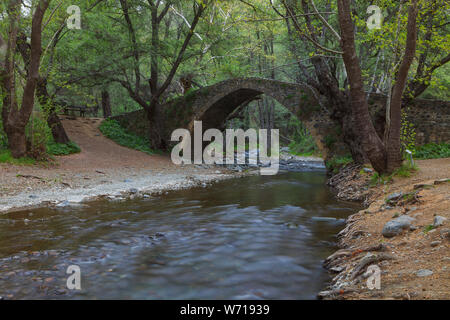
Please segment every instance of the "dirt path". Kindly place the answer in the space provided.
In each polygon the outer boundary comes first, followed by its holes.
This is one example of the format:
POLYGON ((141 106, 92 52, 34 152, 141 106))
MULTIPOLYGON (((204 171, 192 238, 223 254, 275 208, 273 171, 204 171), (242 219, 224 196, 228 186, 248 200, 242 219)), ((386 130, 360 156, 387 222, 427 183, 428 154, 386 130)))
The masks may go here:
POLYGON ((120 169, 129 167, 138 168, 151 168, 155 169, 162 168, 174 168, 170 159, 166 156, 162 156, 156 155, 150 156, 142 152, 123 147, 102 135, 98 127, 103 119, 97 118, 78 118, 72 121, 70 117, 62 120, 65 129, 70 139, 78 144, 82 150, 81 153, 58 158, 59 168, 65 170, 84 170, 93 169, 97 170, 116 169, 120 169))
POLYGON ((394 178, 393 183, 374 188, 370 191, 371 205, 367 208, 348 218, 346 228, 339 234, 339 243, 342 248, 324 263, 334 275, 332 286, 320 295, 324 298, 345 299, 450 299, 450 179, 450 158, 417 161, 419 171, 409 178, 394 178), (383 236, 382 231, 386 223, 399 217, 411 219, 411 226, 407 227, 399 234, 392 237, 383 236), (367 267, 374 264, 381 268, 381 290, 370 290, 364 277, 367 267), (396 193, 402 193, 400 199, 387 204, 386 198, 396 193), (436 217, 443 217, 443 224, 432 227, 436 217), (355 272, 362 266, 361 272, 355 272), (416 196, 406 196, 410 193, 416 196))
POLYGON ((56 203, 62 201, 80 201, 88 196, 108 195, 131 189, 136 189, 149 191, 153 188, 158 190, 185 187, 201 181, 210 181, 227 177, 231 173, 226 170, 210 169, 200 169, 193 166, 187 166, 181 167, 173 165, 169 156, 157 155, 149 155, 142 152, 123 147, 102 135, 98 128, 102 120, 98 118, 63 118, 62 122, 70 139, 78 144, 82 151, 80 153, 56 158, 55 162, 47 165, 19 166, 4 164, 0 164, 0 212, 13 208, 35 206, 47 202, 56 203), (183 184, 188 180, 190 181, 187 185, 183 184))

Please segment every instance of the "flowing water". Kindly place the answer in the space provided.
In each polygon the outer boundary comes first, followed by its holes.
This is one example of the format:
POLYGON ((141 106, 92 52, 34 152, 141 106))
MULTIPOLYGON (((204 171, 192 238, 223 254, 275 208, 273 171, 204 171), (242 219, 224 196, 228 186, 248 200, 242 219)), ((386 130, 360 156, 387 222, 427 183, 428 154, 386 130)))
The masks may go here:
POLYGON ((224 181, 209 187, 172 192, 161 196, 123 202, 103 201, 77 207, 53 209, 47 208, 0 215, 0 296, 7 299, 35 298, 146 299, 314 299, 329 278, 321 263, 334 249, 335 234, 343 227, 345 218, 357 209, 355 205, 336 201, 324 184, 325 176, 323 172, 292 172, 275 176, 256 176, 224 181), (81 290, 67 290, 67 267, 75 264, 81 269, 81 290))

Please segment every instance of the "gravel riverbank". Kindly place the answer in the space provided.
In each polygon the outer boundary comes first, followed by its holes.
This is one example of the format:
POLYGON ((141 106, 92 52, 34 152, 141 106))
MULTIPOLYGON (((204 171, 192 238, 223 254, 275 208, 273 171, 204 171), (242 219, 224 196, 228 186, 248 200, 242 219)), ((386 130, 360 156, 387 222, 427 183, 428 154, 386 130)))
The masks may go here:
POLYGON ((323 265, 331 272, 332 280, 328 288, 317 295, 322 299, 450 299, 450 158, 416 161, 419 169, 408 178, 396 177, 388 184, 371 187, 368 184, 372 173, 368 170, 362 172, 361 168, 348 168, 346 172, 330 180, 330 184, 336 188, 338 198, 346 200, 355 200, 364 201, 366 208, 347 218, 345 227, 337 236, 338 244, 340 249, 325 260, 323 265), (377 289, 375 271, 379 274, 380 285, 377 289))

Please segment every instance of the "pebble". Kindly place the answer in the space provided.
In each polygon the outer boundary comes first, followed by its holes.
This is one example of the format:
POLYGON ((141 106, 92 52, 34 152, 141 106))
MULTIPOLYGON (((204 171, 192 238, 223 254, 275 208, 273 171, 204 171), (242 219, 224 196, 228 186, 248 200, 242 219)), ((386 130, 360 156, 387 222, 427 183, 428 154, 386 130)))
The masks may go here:
POLYGON ((57 204, 56 207, 66 207, 70 205, 69 201, 65 200, 67 201, 63 201, 63 202, 57 204))
POLYGON ((59 289, 54 292, 58 295, 63 295, 67 293, 67 291, 63 289, 59 289))
POLYGON ((444 217, 440 216, 436 216, 434 217, 433 226, 436 227, 443 225, 444 223, 447 219, 444 217))
POLYGON ((330 272, 331 271, 338 273, 339 273, 344 270, 344 267, 340 266, 338 266, 330 268, 330 272))
POLYGON ((416 275, 419 277, 424 277, 429 276, 433 274, 433 271, 426 269, 422 269, 418 271, 417 270, 416 275))
POLYGON ((445 183, 450 182, 450 179, 448 178, 443 179, 435 180, 434 183, 436 185, 445 183))
POLYGON ((431 247, 435 247, 441 244, 441 241, 434 241, 430 243, 431 247))
POLYGON ((391 201, 400 199, 403 195, 403 192, 395 192, 397 193, 393 193, 388 196, 387 195, 386 202, 390 202, 391 201))
POLYGON ((446 228, 442 229, 441 228, 440 233, 441 237, 444 239, 446 238, 450 240, 450 229, 446 228))
POLYGON ((416 184, 415 186, 414 184, 414 188, 413 186, 414 190, 415 190, 423 188, 430 188, 434 186, 430 184, 416 184))

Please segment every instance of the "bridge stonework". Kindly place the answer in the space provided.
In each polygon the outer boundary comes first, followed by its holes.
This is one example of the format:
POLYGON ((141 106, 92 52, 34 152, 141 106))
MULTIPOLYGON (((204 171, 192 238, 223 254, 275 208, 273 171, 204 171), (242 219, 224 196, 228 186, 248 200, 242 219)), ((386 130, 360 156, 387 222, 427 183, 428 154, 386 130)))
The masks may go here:
MULTIPOLYGON (((272 97, 296 116, 310 131, 325 160, 336 154, 344 154, 348 152, 342 140, 340 126, 331 118, 324 98, 318 95, 316 91, 306 85, 296 84, 267 79, 253 78, 240 78, 227 80, 198 90, 189 92, 185 95, 160 106, 157 112, 165 130, 164 135, 169 142, 171 133, 178 128, 186 128, 192 131, 195 120, 203 122, 203 131, 212 128, 222 128, 224 122, 230 114, 245 103, 254 99, 263 94, 272 97)), ((450 102, 416 99, 408 108, 408 120, 413 123, 416 130, 416 141, 418 145, 431 142, 450 142, 450 102)), ((113 117, 124 127, 130 131, 142 136, 148 136, 149 124, 143 110, 113 117)), ((369 99, 369 107, 373 115, 379 115, 373 118, 382 119, 386 97, 381 95, 371 95, 369 99)))
MULTIPOLYGON (((272 97, 292 113, 309 129, 324 157, 327 158, 330 154, 330 141, 333 141, 333 150, 340 150, 336 147, 340 141, 338 127, 330 117, 328 110, 324 107, 325 103, 319 95, 309 86, 266 79, 252 78, 242 78, 227 80, 192 92, 161 107, 165 115, 166 136, 170 137, 170 133, 177 128, 186 128, 193 131, 194 120, 202 122, 204 131, 210 128, 222 128, 224 122, 230 114, 246 102, 253 100, 263 94, 272 97)), ((342 143, 340 149, 345 149, 342 143)))

